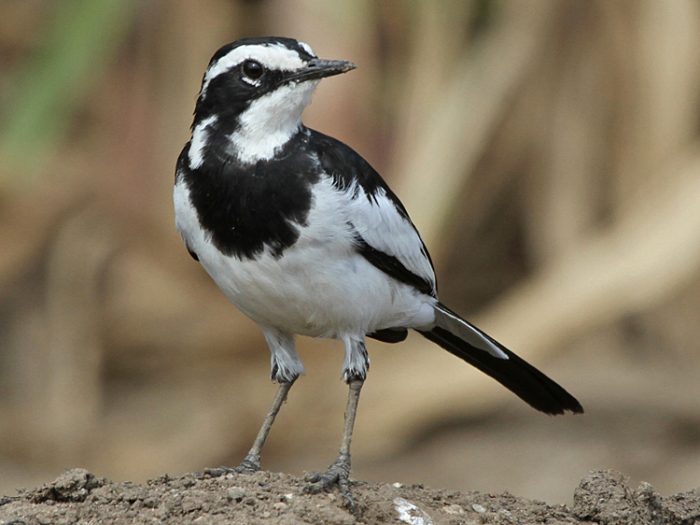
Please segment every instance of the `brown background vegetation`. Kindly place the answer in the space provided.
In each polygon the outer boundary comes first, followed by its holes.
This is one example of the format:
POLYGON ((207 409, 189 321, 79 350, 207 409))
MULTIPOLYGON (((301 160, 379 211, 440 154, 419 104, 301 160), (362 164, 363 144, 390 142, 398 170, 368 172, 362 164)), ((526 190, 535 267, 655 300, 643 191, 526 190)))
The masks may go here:
MULTIPOLYGON (((342 139, 363 154, 386 178, 405 203, 434 257, 443 299, 570 389, 588 409, 583 417, 548 418, 532 411, 496 384, 416 336, 399 346, 371 343, 372 368, 361 403, 354 445, 354 477, 374 480, 416 482, 464 489, 510 491, 526 496, 562 502, 589 468, 615 467, 668 493, 697 486, 700 479, 700 323, 700 112, 700 3, 691 0, 387 1, 4 0, 0 12, 0 491, 44 481, 74 465, 106 477, 135 480, 240 461, 275 390, 268 380, 268 354, 258 328, 234 309, 184 251, 173 224, 170 194, 175 160, 188 135, 192 108, 203 70, 216 47, 242 36, 278 33, 307 41, 321 57, 350 59, 360 66, 354 72, 322 83, 305 118, 306 124, 342 139)), ((346 391, 339 378, 342 352, 336 342, 301 340, 299 348, 308 373, 295 387, 273 431, 264 461, 266 468, 296 472, 323 468, 335 455, 346 391)))

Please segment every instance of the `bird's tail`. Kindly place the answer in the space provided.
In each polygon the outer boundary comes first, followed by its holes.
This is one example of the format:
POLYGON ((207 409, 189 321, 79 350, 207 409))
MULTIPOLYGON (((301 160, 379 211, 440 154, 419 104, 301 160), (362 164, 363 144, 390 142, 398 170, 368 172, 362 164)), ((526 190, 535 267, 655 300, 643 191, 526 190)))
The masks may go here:
POLYGON ((436 316, 436 324, 431 330, 419 331, 426 338, 436 343, 449 352, 467 362, 498 381, 534 408, 548 414, 561 414, 568 410, 574 413, 582 413, 583 409, 579 402, 562 387, 479 329, 443 305, 439 303, 435 306, 436 316))

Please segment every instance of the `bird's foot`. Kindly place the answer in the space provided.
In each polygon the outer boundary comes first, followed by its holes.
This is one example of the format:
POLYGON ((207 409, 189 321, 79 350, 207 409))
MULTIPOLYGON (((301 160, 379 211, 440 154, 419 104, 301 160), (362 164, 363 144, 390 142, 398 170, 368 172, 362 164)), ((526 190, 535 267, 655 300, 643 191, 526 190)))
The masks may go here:
POLYGON ((229 467, 223 466, 212 468, 206 468, 203 473, 211 477, 219 477, 224 476, 227 474, 232 474, 253 473, 261 470, 260 460, 257 458, 247 456, 237 467, 229 467))
POLYGON ((304 493, 313 494, 319 493, 323 491, 329 491, 337 487, 343 499, 344 506, 351 510, 355 510, 355 504, 350 489, 349 477, 350 471, 350 460, 349 456, 340 456, 324 473, 314 473, 307 476, 306 479, 309 483, 304 489, 304 493))

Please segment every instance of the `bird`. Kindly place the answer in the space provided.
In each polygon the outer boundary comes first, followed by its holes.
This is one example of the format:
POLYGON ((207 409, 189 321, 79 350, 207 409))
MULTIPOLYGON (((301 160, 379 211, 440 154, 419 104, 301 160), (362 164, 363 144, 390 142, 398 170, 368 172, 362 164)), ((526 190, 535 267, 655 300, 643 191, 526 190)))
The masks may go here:
POLYGON ((270 351, 272 379, 279 387, 252 447, 239 466, 208 470, 213 476, 228 472, 251 472, 261 469, 261 452, 277 414, 304 367, 295 349, 296 335, 339 340, 345 349, 341 377, 349 385, 343 434, 337 458, 325 471, 308 476, 307 493, 338 489, 347 507, 354 506, 350 486, 350 447, 360 394, 370 366, 366 338, 394 344, 406 339, 409 328, 495 379, 538 411, 553 415, 584 412, 580 403, 561 386, 441 302, 438 297, 435 273, 429 252, 403 204, 373 167, 347 144, 305 126, 301 117, 321 79, 349 72, 357 67, 350 61, 320 59, 307 43, 287 37, 258 37, 238 39, 218 49, 208 63, 196 101, 190 137, 177 160, 173 197, 176 226, 186 247, 234 306, 259 325, 270 351))

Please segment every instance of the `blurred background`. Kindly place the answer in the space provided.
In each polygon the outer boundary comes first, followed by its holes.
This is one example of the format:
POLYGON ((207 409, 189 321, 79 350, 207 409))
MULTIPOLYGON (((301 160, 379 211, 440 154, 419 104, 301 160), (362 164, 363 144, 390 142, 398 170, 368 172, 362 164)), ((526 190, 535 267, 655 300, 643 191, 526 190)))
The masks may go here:
MULTIPOLYGON (((116 480, 135 480, 238 463, 250 445, 273 396, 268 353, 258 328, 234 309, 185 250, 174 227, 171 193, 175 161, 186 139, 201 76, 216 48, 242 36, 280 34, 306 40, 321 57, 353 60, 359 69, 321 83, 304 122, 353 146, 382 173, 405 203, 434 256, 442 299, 568 388, 586 407, 586 415, 551 418, 534 411, 497 384, 414 334, 404 345, 369 344, 373 367, 363 392, 353 445, 354 478, 516 494, 556 502, 568 502, 578 481, 590 468, 615 468, 668 494, 700 485, 700 66, 700 5, 697 1, 617 0, 465 1, 1 0, 0 15, 0 492, 52 479, 67 467, 79 466, 116 480)), ((299 349, 308 374, 296 384, 273 429, 262 463, 267 469, 297 473, 323 469, 336 457, 347 390, 340 378, 343 351, 337 342, 299 339, 299 349)))

